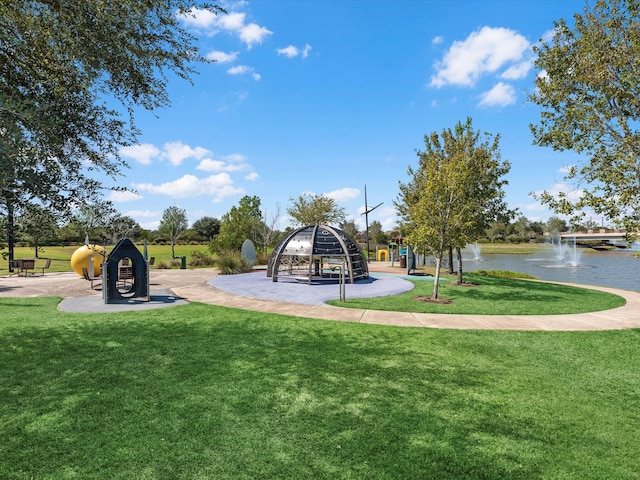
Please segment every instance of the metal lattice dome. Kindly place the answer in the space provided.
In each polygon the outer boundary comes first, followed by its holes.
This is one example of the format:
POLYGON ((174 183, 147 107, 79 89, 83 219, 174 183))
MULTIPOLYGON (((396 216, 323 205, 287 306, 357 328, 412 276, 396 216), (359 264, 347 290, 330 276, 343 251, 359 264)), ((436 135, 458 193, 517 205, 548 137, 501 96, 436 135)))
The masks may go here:
POLYGON ((344 269, 345 280, 352 283, 359 279, 365 279, 369 276, 367 263, 362 251, 355 241, 340 229, 322 225, 309 225, 296 230, 285 236, 278 244, 271 255, 267 269, 267 276, 276 282, 279 277, 292 277, 298 280, 306 280, 309 284, 314 280, 324 280, 339 279, 340 270, 344 269))

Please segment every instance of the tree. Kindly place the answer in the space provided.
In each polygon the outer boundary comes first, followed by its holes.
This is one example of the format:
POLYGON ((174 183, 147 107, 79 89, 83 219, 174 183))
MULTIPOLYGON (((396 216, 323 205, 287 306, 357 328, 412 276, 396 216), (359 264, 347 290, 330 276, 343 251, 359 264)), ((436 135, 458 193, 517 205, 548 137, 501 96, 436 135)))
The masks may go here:
POLYGON ((567 193, 556 197, 545 191, 539 198, 557 213, 576 216, 574 223, 579 222, 582 208, 590 207, 596 214, 605 216, 621 225, 629 232, 640 232, 640 131, 637 126, 640 115, 640 3, 636 0, 597 0, 591 11, 586 9, 582 15, 574 14, 575 24, 572 30, 563 19, 556 22, 553 39, 536 47, 537 59, 535 63, 542 73, 536 78, 536 92, 529 96, 530 100, 542 108, 539 125, 530 125, 535 144, 552 148, 559 151, 573 150, 585 159, 571 168, 565 179, 584 189, 580 198, 573 201, 567 193))
POLYGON ((172 258, 175 258, 175 244, 182 234, 188 227, 188 222, 186 212, 185 210, 175 206, 171 206, 163 211, 162 217, 158 228, 159 232, 169 237, 171 244, 172 258))
MULTIPOLYGON (((197 53, 195 38, 182 27, 181 16, 187 15, 196 4, 186 0, 169 0, 161 2, 82 0, 64 2, 57 0, 37 0, 26 2, 0 2, 0 213, 6 216, 8 223, 9 257, 13 255, 13 215, 28 204, 37 203, 60 212, 95 201, 104 188, 119 189, 93 177, 96 171, 115 180, 126 164, 119 155, 120 147, 135 143, 138 134, 133 115, 136 106, 152 110, 169 104, 167 85, 169 72, 189 81, 195 71, 192 64, 208 61, 197 53)), ((216 15, 224 10, 212 5, 201 6, 216 15)))
POLYGON ((205 216, 193 222, 192 228, 201 238, 210 242, 219 233, 220 227, 220 220, 213 217, 205 216))
POLYGON ((546 223, 546 228, 549 233, 554 237, 559 235, 560 233, 568 231, 568 227, 566 221, 555 216, 551 216, 546 223))
POLYGON ((513 224, 514 229, 517 235, 522 238, 529 236, 530 228, 530 223, 528 219, 524 216, 520 216, 513 224))
POLYGON ((38 258, 42 239, 51 238, 55 233, 57 226, 56 218, 50 211, 38 205, 30 205, 18 219, 18 223, 21 235, 28 239, 35 252, 34 257, 38 258))
MULTIPOLYGON (((408 172, 411 179, 408 183, 400 183, 400 193, 398 201, 394 202, 403 221, 410 226, 406 241, 414 246, 416 251, 430 251, 436 259, 436 276, 439 276, 444 249, 451 246, 456 248, 458 261, 458 282, 462 284, 462 261, 461 248, 483 234, 490 222, 510 217, 514 214, 506 206, 502 188, 507 182, 502 178, 510 170, 510 164, 501 160, 499 152, 499 135, 494 137, 486 133, 483 138, 473 129, 472 122, 469 117, 464 124, 460 122, 453 129, 444 129, 441 136, 436 132, 424 137, 426 150, 417 152, 419 163, 417 170, 409 167, 408 172)), ((437 299, 438 287, 436 280, 432 297, 437 299)))
POLYGON ((266 208, 262 214, 261 222, 257 225, 257 239, 263 244, 264 252, 266 254, 269 246, 273 244, 278 234, 277 226, 280 219, 280 207, 277 203, 275 211, 270 215, 266 208))
POLYGON ((262 215, 260 208, 260 199, 256 196, 245 196, 240 199, 238 206, 233 206, 229 212, 222 216, 219 234, 215 238, 210 247, 213 252, 228 250, 240 250, 243 242, 247 239, 256 241, 258 229, 260 228, 262 215))
POLYGON ((132 218, 128 216, 124 216, 118 213, 116 213, 107 219, 107 223, 105 227, 107 233, 112 243, 115 244, 122 239, 132 236, 136 236, 141 229, 140 225, 132 218))
POLYGON ((343 221, 340 225, 340 229, 347 235, 351 238, 357 241, 358 235, 358 229, 356 225, 354 220, 350 220, 348 221, 343 221))
POLYGON ((90 205, 81 205, 73 217, 73 222, 81 231, 83 237, 93 243, 97 241, 106 242, 109 235, 107 231, 110 220, 117 213, 111 202, 105 201, 98 201, 90 205))
POLYGON ((506 235, 507 228, 504 222, 492 222, 486 227, 485 232, 486 236, 493 242, 497 239, 502 238, 506 235))
POLYGON ((322 224, 330 226, 339 224, 345 220, 345 212, 344 208, 339 206, 337 200, 329 196, 310 193, 304 193, 295 199, 290 198, 291 205, 287 209, 287 213, 292 219, 293 224, 300 227, 307 225, 322 224))

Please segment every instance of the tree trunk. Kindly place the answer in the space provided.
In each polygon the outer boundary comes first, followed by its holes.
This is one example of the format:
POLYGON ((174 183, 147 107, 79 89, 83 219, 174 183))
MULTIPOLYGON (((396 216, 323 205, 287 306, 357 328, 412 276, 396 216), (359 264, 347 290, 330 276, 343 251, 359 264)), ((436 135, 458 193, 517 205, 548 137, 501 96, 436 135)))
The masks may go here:
POLYGON ((462 258, 461 248, 456 246, 457 261, 458 266, 457 273, 457 284, 459 285, 463 283, 463 277, 462 258))
POLYGON ((432 294, 431 298, 433 299, 437 299, 438 297, 438 292, 440 272, 440 269, 442 261, 442 253, 438 253, 440 254, 435 257, 435 266, 434 285, 432 294))
POLYGON ((10 274, 14 272, 13 268, 14 252, 14 245, 15 241, 14 236, 14 208, 11 202, 9 200, 7 203, 7 234, 8 250, 9 270, 10 274))
POLYGON ((453 249, 450 245, 448 248, 449 262, 449 268, 448 272, 451 276, 454 272, 453 267, 453 249))

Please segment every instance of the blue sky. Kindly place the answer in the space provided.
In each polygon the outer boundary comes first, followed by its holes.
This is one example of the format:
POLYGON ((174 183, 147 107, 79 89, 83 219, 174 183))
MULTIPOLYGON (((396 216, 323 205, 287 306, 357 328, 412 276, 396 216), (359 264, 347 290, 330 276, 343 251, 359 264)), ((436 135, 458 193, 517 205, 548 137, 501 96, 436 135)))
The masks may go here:
POLYGON ((471 117, 475 129, 501 135, 501 157, 513 164, 505 190, 508 203, 531 220, 546 220, 551 214, 528 194, 533 191, 568 189, 562 185, 563 170, 577 161, 575 153, 558 153, 532 145, 529 124, 538 120, 538 108, 526 101, 535 77, 531 47, 552 29, 554 19, 567 19, 584 8, 583 0, 542 0, 531 2, 514 0, 396 1, 356 0, 257 0, 250 2, 222 2, 229 14, 215 17, 200 11, 187 22, 188 29, 198 36, 201 53, 218 62, 199 66, 193 85, 178 78, 170 78, 171 107, 153 112, 138 111, 135 118, 141 130, 140 143, 121 152, 131 167, 118 182, 138 192, 109 194, 119 211, 136 219, 144 228, 156 228, 164 209, 173 205, 186 209, 190 223, 204 216, 221 217, 245 195, 258 195, 269 219, 280 206, 280 228, 288 224, 286 210, 292 197, 308 192, 333 196, 359 226, 364 226, 365 183, 369 206, 384 203, 369 215, 369 221, 378 220, 388 230, 397 223, 393 201, 398 195, 398 181, 407 181, 407 166, 417 164, 416 150, 424 147, 423 137, 471 117))

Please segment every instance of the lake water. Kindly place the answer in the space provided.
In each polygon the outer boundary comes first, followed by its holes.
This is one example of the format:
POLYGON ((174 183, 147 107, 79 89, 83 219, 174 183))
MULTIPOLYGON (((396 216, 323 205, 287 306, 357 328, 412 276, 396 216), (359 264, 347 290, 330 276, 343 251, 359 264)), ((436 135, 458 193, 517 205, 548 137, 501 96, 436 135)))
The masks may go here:
POLYGON ((534 255, 500 254, 487 255, 480 253, 480 259, 476 260, 471 249, 463 249, 463 271, 470 272, 478 270, 506 270, 527 273, 543 280, 577 283, 618 288, 640 292, 640 258, 633 257, 632 253, 638 250, 638 244, 634 244, 634 249, 602 252, 594 252, 590 250, 578 250, 581 254, 576 268, 570 265, 571 248, 564 254, 568 255, 559 261, 551 247, 543 253, 534 255))

